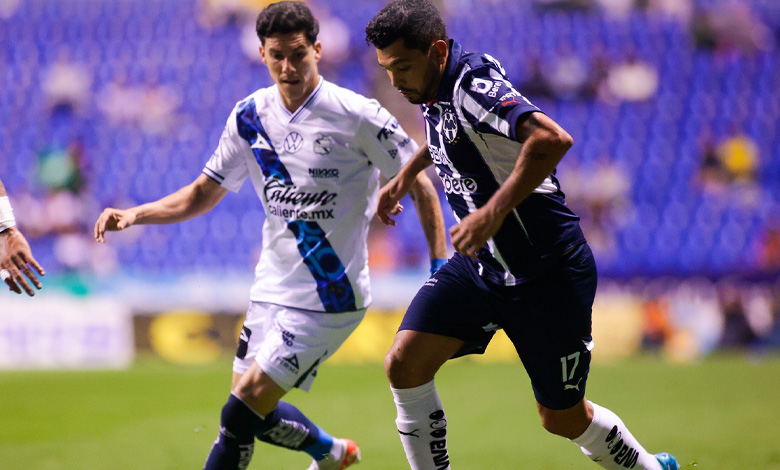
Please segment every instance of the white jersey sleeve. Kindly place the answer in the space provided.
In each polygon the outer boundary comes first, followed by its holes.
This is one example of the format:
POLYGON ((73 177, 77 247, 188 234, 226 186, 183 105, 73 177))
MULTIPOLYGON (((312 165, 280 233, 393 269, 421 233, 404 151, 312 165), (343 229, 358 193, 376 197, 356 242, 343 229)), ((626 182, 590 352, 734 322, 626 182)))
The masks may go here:
POLYGON ((246 142, 241 138, 238 132, 236 118, 236 109, 234 108, 229 117, 220 139, 218 146, 206 164, 202 172, 230 191, 237 192, 249 175, 246 156, 247 148, 246 142))
POLYGON ((399 172, 402 165, 407 162, 418 149, 418 145, 406 133, 392 114, 375 100, 371 99, 366 104, 361 112, 362 117, 359 131, 356 136, 358 147, 380 171, 384 177, 391 178, 399 172))

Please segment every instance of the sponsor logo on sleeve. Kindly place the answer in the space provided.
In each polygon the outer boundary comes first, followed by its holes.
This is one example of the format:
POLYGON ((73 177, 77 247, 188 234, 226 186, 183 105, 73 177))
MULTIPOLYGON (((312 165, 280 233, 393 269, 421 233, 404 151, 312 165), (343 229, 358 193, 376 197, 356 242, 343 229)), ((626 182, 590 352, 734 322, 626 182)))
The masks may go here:
POLYGON ((383 128, 379 131, 376 137, 380 142, 384 140, 388 140, 397 130, 399 126, 398 121, 392 116, 385 124, 383 128))
POLYGON ((518 92, 514 90, 503 95, 499 100, 503 108, 511 104, 526 104, 534 106, 527 98, 519 94, 518 92))
POLYGON ((470 90, 476 92, 483 94, 486 94, 492 88, 493 84, 493 80, 487 80, 476 77, 472 79, 470 90))
POLYGON ((470 90, 482 94, 486 94, 490 97, 496 97, 499 89, 504 82, 502 81, 496 81, 483 79, 474 77, 472 81, 470 90))

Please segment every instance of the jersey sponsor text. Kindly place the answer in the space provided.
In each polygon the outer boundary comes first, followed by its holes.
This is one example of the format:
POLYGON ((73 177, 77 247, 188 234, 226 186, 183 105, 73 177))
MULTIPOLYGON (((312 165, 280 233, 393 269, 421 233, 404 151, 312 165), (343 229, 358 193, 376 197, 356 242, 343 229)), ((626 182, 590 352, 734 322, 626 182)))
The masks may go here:
POLYGON ((283 182, 277 179, 269 179, 264 189, 266 199, 269 203, 273 202, 287 204, 292 204, 302 206, 324 205, 331 202, 337 198, 339 194, 323 190, 319 192, 308 192, 301 190, 295 185, 287 185, 283 182))
POLYGON ((440 175, 446 193, 449 194, 461 194, 459 195, 471 194, 477 191, 478 187, 476 180, 470 177, 462 178, 456 178, 444 173, 440 175))

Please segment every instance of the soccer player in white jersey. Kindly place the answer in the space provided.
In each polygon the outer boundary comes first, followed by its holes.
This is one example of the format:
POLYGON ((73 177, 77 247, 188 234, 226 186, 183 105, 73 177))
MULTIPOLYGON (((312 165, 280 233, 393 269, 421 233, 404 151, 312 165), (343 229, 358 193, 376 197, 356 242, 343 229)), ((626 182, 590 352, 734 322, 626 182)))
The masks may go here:
MULTIPOLYGON (((267 214, 263 229, 263 248, 256 268, 250 303, 233 366, 234 372, 230 396, 222 410, 220 431, 205 464, 205 470, 233 470, 246 468, 252 456, 255 438, 270 444, 308 453, 313 459, 310 470, 341 470, 361 460, 358 446, 349 439, 334 439, 291 404, 280 400, 292 387, 308 391, 320 364, 333 354, 361 321, 371 300, 367 261, 367 230, 376 205, 379 174, 392 178, 417 149, 392 115, 376 102, 330 83, 319 76, 317 65, 323 45, 317 40, 318 23, 304 2, 290 1, 268 5, 257 18, 257 32, 261 42, 260 53, 276 85, 257 91, 234 106, 218 146, 195 182, 157 201, 125 210, 106 209, 95 224, 95 239, 103 242, 106 231, 124 229, 135 224, 159 224, 183 221, 210 211, 229 190, 237 191, 246 178, 250 178, 267 214)), ((432 256, 432 269, 443 263, 446 253, 443 220, 432 181, 421 175, 415 180, 413 194, 432 256)))
POLYGON ((34 296, 35 292, 28 283, 28 279, 37 289, 41 289, 42 285, 35 272, 42 276, 46 273, 33 256, 28 243, 22 233, 18 230, 12 208, 4 186, 0 179, 0 278, 8 287, 11 291, 21 294, 23 289, 29 296, 34 296))
POLYGON ((437 9, 427 0, 394 0, 378 13, 366 27, 367 41, 375 46, 379 64, 385 68, 393 84, 409 102, 421 105, 429 148, 420 150, 380 192, 377 214, 387 224, 400 209, 398 202, 422 169, 434 163, 458 223, 449 231, 456 254, 422 286, 408 308, 385 363, 398 413, 396 423, 412 470, 444 470, 450 468, 447 446, 447 419, 434 384, 435 373, 451 357, 483 351, 496 329, 503 328, 514 345, 530 379, 544 429, 574 441, 591 460, 608 469, 678 470, 676 459, 667 453, 652 455, 643 448, 616 414, 584 398, 592 348, 591 311, 597 284, 596 264, 575 216, 567 207, 554 170, 573 142, 568 133, 515 90, 498 61, 488 55, 468 52, 449 38, 437 9))

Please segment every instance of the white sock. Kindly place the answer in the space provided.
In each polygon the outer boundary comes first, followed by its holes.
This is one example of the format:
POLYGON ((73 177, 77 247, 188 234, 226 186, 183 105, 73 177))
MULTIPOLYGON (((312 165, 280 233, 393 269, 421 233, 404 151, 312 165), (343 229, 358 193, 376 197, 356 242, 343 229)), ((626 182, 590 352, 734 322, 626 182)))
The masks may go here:
POLYGON ((339 439, 334 438, 329 454, 335 462, 339 462, 344 457, 344 453, 347 447, 343 445, 343 441, 339 439))
POLYGON ((396 389, 391 387, 397 410, 396 424, 404 450, 412 470, 450 470, 449 458, 446 439, 447 423, 443 408, 435 388, 434 380, 417 387, 405 389, 396 389))
POLYGON ((611 470, 635 469, 640 470, 662 470, 660 464, 654 456, 645 450, 628 430, 620 418, 609 410, 590 402, 594 410, 593 419, 590 425, 582 435, 572 441, 580 446, 583 453, 602 467, 611 470))

